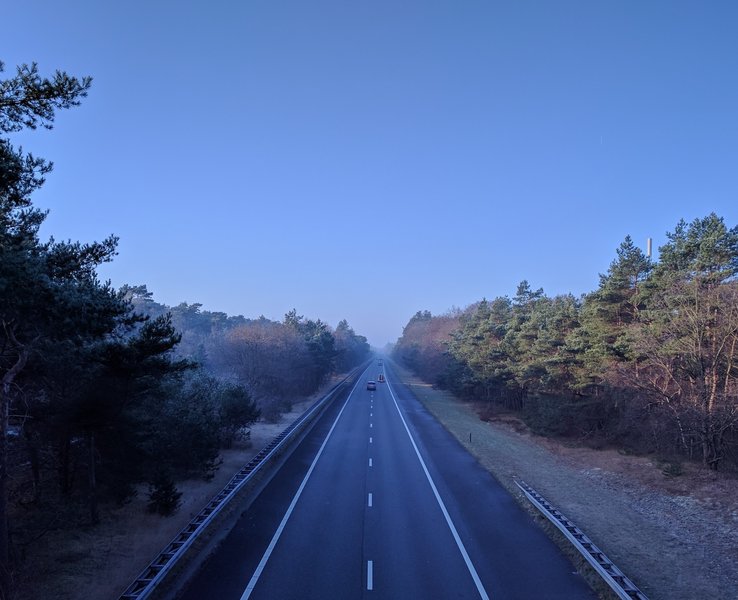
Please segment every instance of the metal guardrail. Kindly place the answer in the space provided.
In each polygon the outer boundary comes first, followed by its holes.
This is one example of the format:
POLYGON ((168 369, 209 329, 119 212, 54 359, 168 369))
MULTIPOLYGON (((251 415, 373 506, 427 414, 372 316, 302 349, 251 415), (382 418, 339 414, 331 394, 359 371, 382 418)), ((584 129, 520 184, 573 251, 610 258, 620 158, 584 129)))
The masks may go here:
POLYGON ((515 481, 516 485, 520 488, 531 503, 552 523, 563 533, 621 600, 649 600, 628 577, 624 575, 592 541, 568 519, 526 483, 515 481))
POLYGON ((243 467, 229 482, 174 538, 142 572, 120 597, 120 600, 144 600, 150 597, 155 589, 214 518, 243 487, 252 479, 265 463, 270 458, 288 442, 296 429, 327 403, 330 398, 355 374, 366 367, 366 363, 353 371, 335 386, 324 396, 311 405, 304 413, 278 435, 243 467))

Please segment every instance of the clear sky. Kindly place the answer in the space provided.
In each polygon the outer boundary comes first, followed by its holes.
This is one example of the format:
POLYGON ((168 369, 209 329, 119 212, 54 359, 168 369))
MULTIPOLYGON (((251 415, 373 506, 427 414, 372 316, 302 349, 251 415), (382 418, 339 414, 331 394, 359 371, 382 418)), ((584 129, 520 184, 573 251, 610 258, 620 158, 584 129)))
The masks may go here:
POLYGON ((681 217, 689 221, 715 211, 731 227, 738 224, 738 7, 737 1, 631 0, 371 0, 264 0, 244 1, 130 0, 126 2, 23 0, 2 7, 0 54, 8 76, 19 63, 36 61, 46 75, 57 69, 94 77, 93 88, 81 107, 61 114, 54 130, 14 136, 24 149, 53 160, 56 168, 35 203, 51 211, 43 234, 89 242, 114 233, 121 238, 118 258, 100 271, 116 285, 145 283, 161 303, 202 302, 206 309, 279 319, 290 309, 335 325, 342 317, 377 346, 396 340, 409 317, 420 309, 437 313, 487 297, 512 294, 522 278, 550 294, 591 292, 627 233, 643 248, 649 235, 658 247, 681 217))

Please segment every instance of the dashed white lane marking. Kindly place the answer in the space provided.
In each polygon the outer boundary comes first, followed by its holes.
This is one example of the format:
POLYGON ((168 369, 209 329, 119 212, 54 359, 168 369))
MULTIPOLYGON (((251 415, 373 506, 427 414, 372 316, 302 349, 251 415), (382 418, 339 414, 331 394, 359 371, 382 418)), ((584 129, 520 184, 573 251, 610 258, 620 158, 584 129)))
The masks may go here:
POLYGON ((370 417, 373 417, 373 413, 370 412, 370 417))
POLYGON ((373 505, 373 495, 374 494, 370 493, 368 495, 368 507, 372 507, 373 505))
POLYGON ((373 459, 371 458, 369 458, 369 467, 372 467, 373 465, 373 459))
POLYGON ((373 424, 371 422, 369 426, 371 428, 373 428, 373 424))
POLYGON ((454 539, 480 595, 483 600, 489 600, 489 596, 486 591, 483 585, 453 522, 438 491, 405 420, 396 398, 388 381, 387 386, 390 392, 396 408, 423 470, 439 505, 454 539))
POLYGON ((373 591, 373 562, 374 561, 370 560, 367 563, 367 590, 371 591, 372 589, 373 591))
POLYGON ((361 379, 360 377, 349 395, 332 425, 328 433, 290 504, 283 518, 253 575, 242 595, 240 600, 246 600, 250 597, 289 519, 301 494, 304 489, 336 426, 361 379))
POLYGON ((373 443, 373 438, 371 437, 370 436, 369 441, 370 444, 373 443))

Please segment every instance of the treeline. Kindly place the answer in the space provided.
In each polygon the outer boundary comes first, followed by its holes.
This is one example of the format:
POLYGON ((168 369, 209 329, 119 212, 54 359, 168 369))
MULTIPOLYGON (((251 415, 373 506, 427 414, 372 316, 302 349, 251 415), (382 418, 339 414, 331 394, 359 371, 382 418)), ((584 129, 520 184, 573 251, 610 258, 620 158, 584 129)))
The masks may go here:
POLYGON ((659 260, 652 261, 626 237, 605 275, 601 275, 598 289, 579 298, 569 294, 549 297, 523 280, 512 299, 506 296, 474 303, 465 310, 435 317, 423 310, 411 317, 394 349, 395 356, 427 380, 467 398, 485 401, 488 410, 505 409, 519 412, 534 430, 545 435, 575 436, 595 445, 612 444, 637 452, 653 452, 669 460, 696 459, 716 470, 719 465, 738 468, 738 261, 738 228, 728 228, 721 217, 713 214, 690 223, 680 222, 659 250, 659 260))
POLYGON ((41 78, 35 64, 20 66, 14 76, 0 81, 0 597, 11 597, 13 567, 47 530, 99 522, 101 502, 125 502, 149 482, 149 509, 166 514, 177 508, 179 495, 173 482, 186 477, 211 475, 217 466, 219 452, 248 430, 268 398, 283 407, 293 396, 311 394, 334 369, 346 370, 368 355, 369 345, 343 321, 334 332, 322 321, 305 320, 293 311, 281 323, 200 311, 200 304, 166 307, 155 302, 143 286, 116 289, 98 279, 97 267, 116 256, 117 237, 94 243, 43 241, 38 233, 47 213, 33 205, 32 194, 41 187, 52 165, 13 146, 8 136, 24 129, 51 128, 57 111, 78 105, 92 83, 59 71, 51 78, 41 78))
POLYGON ((167 313, 152 319, 136 311, 125 294, 98 280, 97 267, 116 256, 116 237, 93 243, 42 241, 38 232, 47 214, 32 204, 32 194, 42 186, 52 164, 15 148, 7 136, 24 128, 51 127, 57 110, 78 105, 92 82, 57 72, 51 80, 40 76, 35 65, 23 66, 10 78, 0 83, 0 144, 0 597, 11 597, 11 576, 16 564, 46 531, 99 521, 101 502, 125 502, 136 493, 138 485, 150 483, 149 509, 166 514, 177 508, 179 496, 173 482, 189 476, 209 476, 216 467, 219 451, 258 417, 258 410, 246 388, 216 379, 198 368, 196 362, 173 355, 181 337, 167 313))
POLYGON ((244 386, 255 400, 266 419, 277 418, 281 412, 289 410, 293 401, 312 394, 335 372, 344 373, 368 358, 370 347, 365 337, 355 333, 346 320, 340 321, 335 330, 321 320, 306 319, 294 309, 287 313, 281 322, 261 317, 254 319, 203 310, 200 303, 183 303, 172 307, 157 303, 145 285, 122 287, 121 292, 132 304, 136 310, 153 318, 170 314, 174 327, 183 335, 175 351, 175 355, 196 360, 213 376, 244 386))

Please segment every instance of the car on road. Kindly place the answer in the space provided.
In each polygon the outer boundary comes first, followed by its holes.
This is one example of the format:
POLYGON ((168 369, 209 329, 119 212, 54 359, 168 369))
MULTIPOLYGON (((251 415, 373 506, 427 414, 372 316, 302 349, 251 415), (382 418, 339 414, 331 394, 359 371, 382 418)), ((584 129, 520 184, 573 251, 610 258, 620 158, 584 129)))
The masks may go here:
POLYGON ((377 380, 379 383, 383 383, 385 380, 384 374, 380 373, 377 380))
POLYGON ((367 382, 367 390, 373 391, 376 390, 376 382, 371 380, 367 382))

